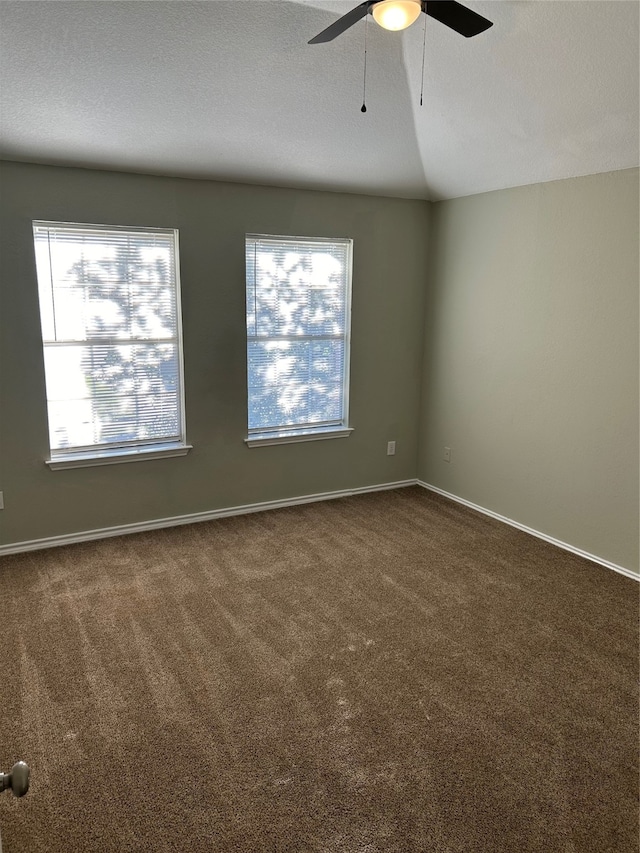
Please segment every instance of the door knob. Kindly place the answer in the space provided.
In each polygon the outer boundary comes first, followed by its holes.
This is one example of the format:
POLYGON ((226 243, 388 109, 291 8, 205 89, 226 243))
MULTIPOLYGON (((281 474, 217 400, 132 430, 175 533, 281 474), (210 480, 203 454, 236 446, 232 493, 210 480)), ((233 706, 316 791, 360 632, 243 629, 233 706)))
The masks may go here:
POLYGON ((4 773, 0 772, 0 792, 10 788, 16 797, 20 797, 27 793, 29 786, 30 768, 24 761, 18 761, 13 766, 9 773, 4 773))

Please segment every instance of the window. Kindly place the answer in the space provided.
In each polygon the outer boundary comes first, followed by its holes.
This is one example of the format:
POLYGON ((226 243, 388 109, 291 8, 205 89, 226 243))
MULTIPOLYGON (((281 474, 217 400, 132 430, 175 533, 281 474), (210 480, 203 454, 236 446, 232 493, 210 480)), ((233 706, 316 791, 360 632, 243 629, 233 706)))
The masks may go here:
POLYGON ((48 222, 33 222, 43 344, 50 443, 50 467, 73 467, 186 454, 185 437, 177 230, 132 228, 48 222))
POLYGON ((315 239, 253 235, 246 237, 246 277, 248 392, 248 445, 257 445, 345 436, 349 435, 348 414, 349 339, 352 241, 348 239, 315 239))

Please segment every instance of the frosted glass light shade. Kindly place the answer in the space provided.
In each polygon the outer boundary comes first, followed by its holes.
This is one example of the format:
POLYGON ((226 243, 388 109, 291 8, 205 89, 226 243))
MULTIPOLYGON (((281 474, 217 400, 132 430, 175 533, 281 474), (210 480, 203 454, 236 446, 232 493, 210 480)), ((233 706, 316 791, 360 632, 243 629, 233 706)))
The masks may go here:
POLYGON ((420 0, 382 0, 373 6, 372 14, 376 22, 382 27, 388 30, 395 31, 406 29, 418 18, 421 12, 421 5, 420 0))

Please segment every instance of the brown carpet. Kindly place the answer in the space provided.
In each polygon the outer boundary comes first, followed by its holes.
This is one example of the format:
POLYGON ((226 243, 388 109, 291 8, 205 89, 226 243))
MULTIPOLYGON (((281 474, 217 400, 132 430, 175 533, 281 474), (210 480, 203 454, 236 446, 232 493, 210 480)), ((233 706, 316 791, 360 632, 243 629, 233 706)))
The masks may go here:
POLYGON ((211 851, 253 853, 394 853, 462 851, 629 852, 637 850, 637 583, 418 488, 413 487, 3 558, 0 565, 1 684, 0 770, 21 758, 32 766, 32 789, 22 800, 0 795, 0 824, 5 853, 101 851, 211 851))

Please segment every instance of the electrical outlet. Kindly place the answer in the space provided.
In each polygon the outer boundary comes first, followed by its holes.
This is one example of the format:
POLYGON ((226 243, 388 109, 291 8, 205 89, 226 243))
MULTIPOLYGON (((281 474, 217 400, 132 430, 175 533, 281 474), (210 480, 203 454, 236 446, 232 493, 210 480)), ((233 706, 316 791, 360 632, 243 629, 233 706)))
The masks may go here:
POLYGON ((387 455, 391 456, 395 455, 396 451, 396 442, 394 441, 389 441, 387 444, 387 455))
POLYGON ((449 447, 444 447, 444 452, 443 457, 445 462, 451 462, 451 448, 449 447))

